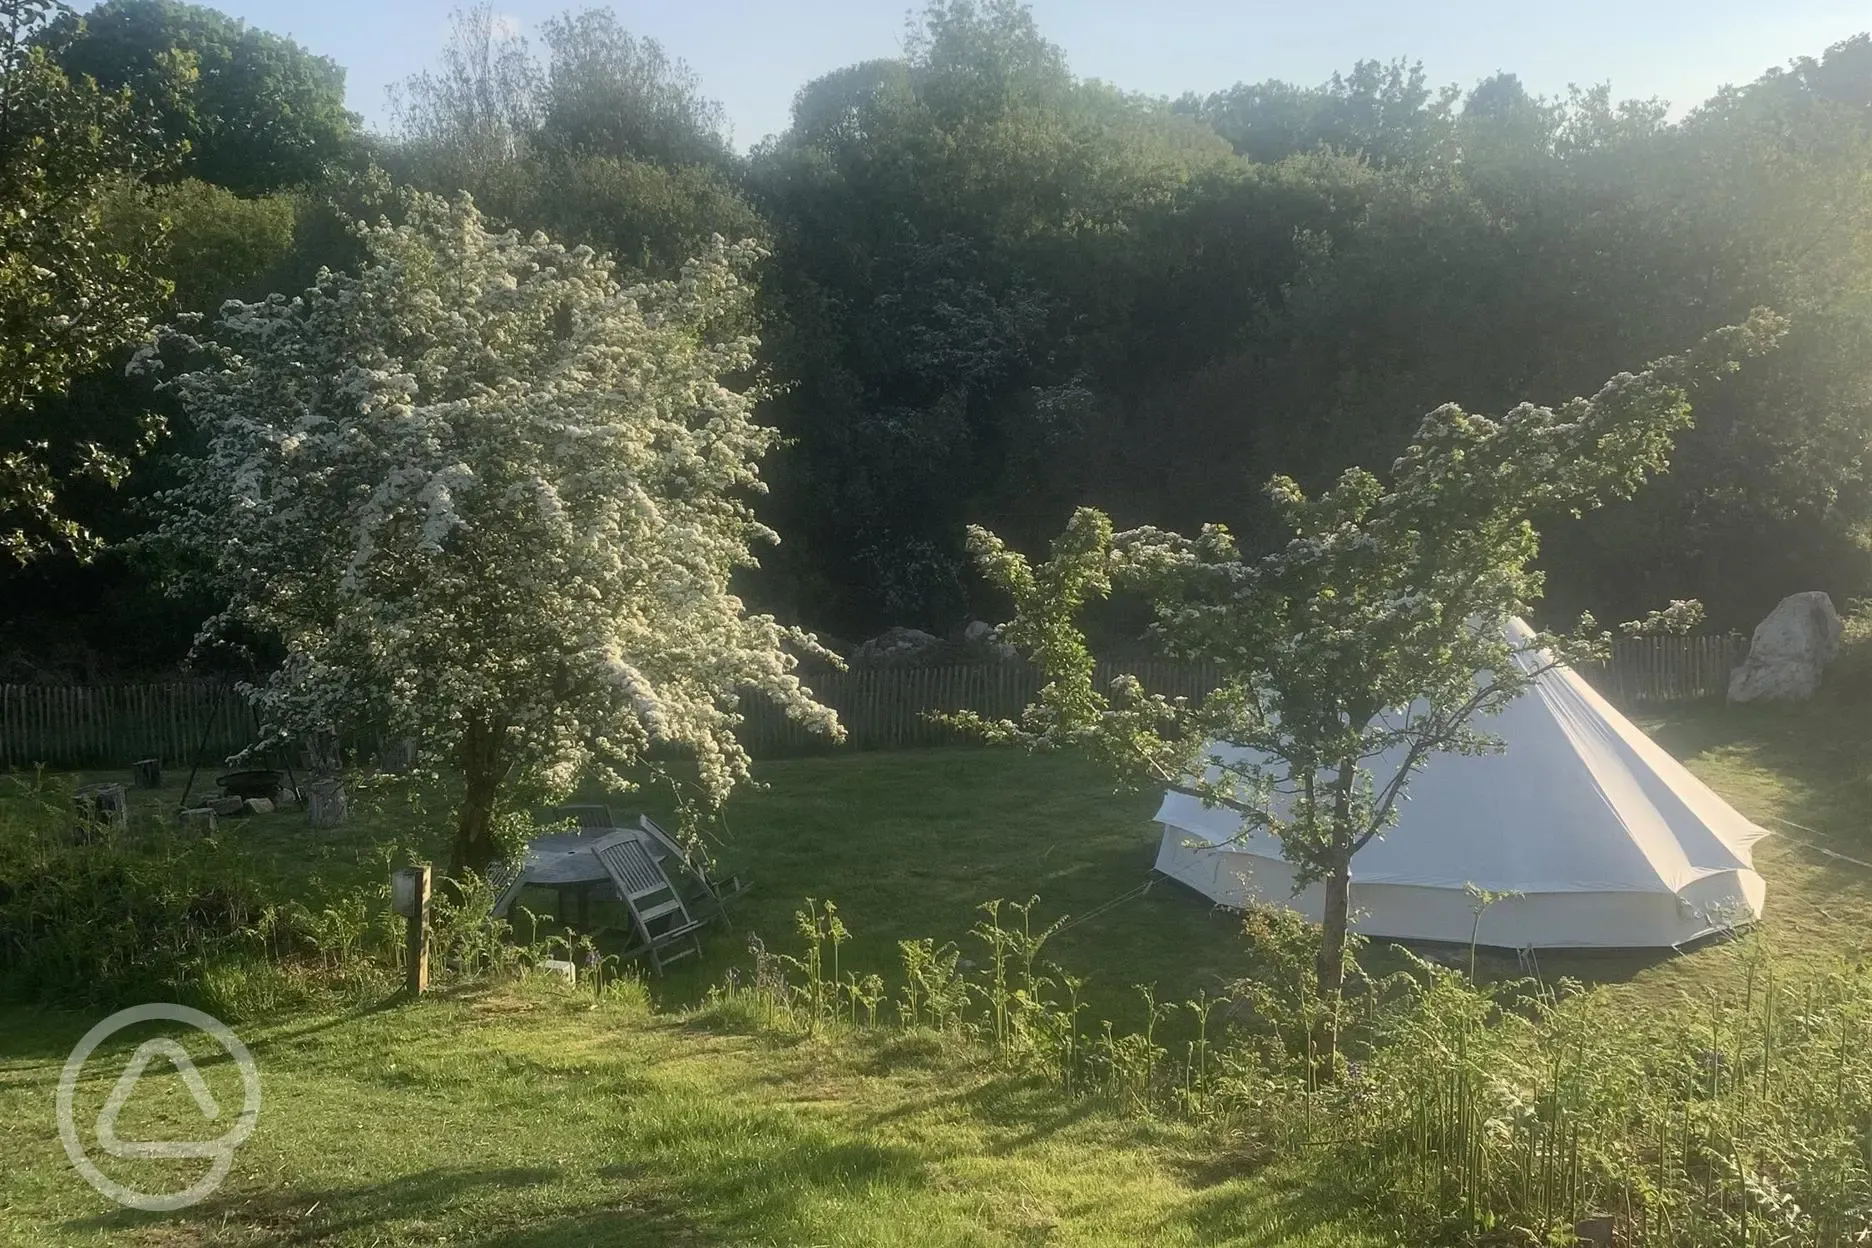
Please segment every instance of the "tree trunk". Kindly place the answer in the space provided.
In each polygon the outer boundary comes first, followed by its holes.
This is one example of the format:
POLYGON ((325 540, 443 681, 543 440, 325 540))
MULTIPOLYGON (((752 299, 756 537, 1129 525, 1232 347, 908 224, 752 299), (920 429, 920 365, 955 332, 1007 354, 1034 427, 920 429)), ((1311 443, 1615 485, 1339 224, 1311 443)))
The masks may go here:
POLYGON ((496 858, 493 824, 502 772, 501 747, 504 730, 502 725, 483 718, 473 718, 468 721, 460 743, 459 754, 465 789, 452 848, 450 874, 457 877, 466 871, 484 872, 496 858))
POLYGON ((310 782, 306 787, 308 821, 313 828, 324 828, 340 825, 348 820, 348 805, 342 784, 337 778, 321 778, 310 782))
POLYGON ((1314 1030, 1313 1043, 1316 1081, 1323 1084, 1337 1080, 1337 1052, 1349 915, 1350 864, 1355 844, 1352 823, 1352 793, 1358 777, 1358 758, 1341 758, 1334 786, 1332 829, 1332 868, 1323 879, 1324 891, 1321 944, 1316 967, 1320 1014, 1314 1030))
POLYGON ((1317 1082, 1332 1082, 1337 1076, 1337 1049, 1340 1011, 1344 980, 1344 963, 1349 917, 1349 864, 1343 864, 1325 877, 1321 945, 1316 965, 1317 982, 1321 1011, 1314 1030, 1314 1061, 1317 1082))

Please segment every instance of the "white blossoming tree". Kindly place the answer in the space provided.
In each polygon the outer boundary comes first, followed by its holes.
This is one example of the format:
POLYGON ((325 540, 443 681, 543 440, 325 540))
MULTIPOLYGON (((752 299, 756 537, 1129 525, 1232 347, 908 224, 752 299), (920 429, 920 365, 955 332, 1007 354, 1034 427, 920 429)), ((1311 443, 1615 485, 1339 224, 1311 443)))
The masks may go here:
POLYGON ((202 642, 239 633, 277 638, 286 659, 251 692, 280 736, 364 731, 417 740, 427 757, 450 760, 460 790, 451 870, 482 869, 496 856, 499 815, 567 790, 587 773, 622 787, 628 770, 671 751, 696 759, 701 793, 716 803, 750 772, 735 733, 743 693, 770 697, 796 719, 836 737, 842 729, 797 678, 795 651, 820 652, 811 636, 745 609, 729 582, 774 535, 752 515, 758 463, 776 435, 753 420, 753 340, 742 332, 752 248, 716 242, 674 282, 624 288, 592 250, 488 231, 472 203, 413 196, 406 224, 360 227, 370 258, 360 275, 325 273, 301 296, 225 306, 210 333, 173 334, 146 353, 144 365, 187 368, 165 381, 206 444, 165 502, 157 539, 227 604, 203 629, 202 642))
MULTIPOLYGON (((1147 527, 1119 533, 1096 509, 1079 509, 1045 563, 1036 567, 984 529, 971 530, 971 546, 988 577, 1012 594, 1018 613, 1004 634, 1045 668, 1050 681, 1019 722, 953 717, 993 740, 1088 749, 1127 780, 1183 790, 1278 837, 1301 885, 1320 882, 1324 893, 1315 1054, 1323 1075, 1332 1071, 1349 920, 1350 866, 1356 853, 1389 827, 1412 776, 1438 753, 1482 753, 1503 748, 1484 724, 1553 662, 1577 662, 1603 652, 1609 638, 1586 616, 1569 635, 1512 633, 1510 619, 1528 614, 1541 589, 1535 515, 1581 511, 1630 493, 1666 466, 1673 435, 1689 423, 1688 390, 1776 341, 1783 326, 1772 314, 1756 313, 1746 324, 1718 331, 1692 351, 1610 379, 1595 395, 1550 408, 1524 403, 1497 420, 1446 405, 1428 414, 1386 481, 1363 469, 1347 470, 1334 487, 1309 500, 1293 480, 1278 476, 1268 487, 1293 536, 1262 558, 1245 558, 1226 529, 1214 524, 1192 538, 1147 527), (1139 591, 1154 604, 1153 633, 1169 656, 1216 663, 1222 683, 1200 706, 1155 695, 1130 676, 1096 689, 1092 655, 1077 620, 1082 608, 1116 589, 1139 591)), ((1699 605, 1682 601, 1627 630, 1670 629, 1698 619, 1699 605)))

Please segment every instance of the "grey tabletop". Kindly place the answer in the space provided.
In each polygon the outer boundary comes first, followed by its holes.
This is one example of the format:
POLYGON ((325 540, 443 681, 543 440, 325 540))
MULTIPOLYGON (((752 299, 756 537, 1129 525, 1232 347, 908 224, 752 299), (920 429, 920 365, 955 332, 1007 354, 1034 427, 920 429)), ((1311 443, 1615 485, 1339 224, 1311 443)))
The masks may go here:
POLYGON ((595 855, 589 852, 590 847, 609 832, 553 834, 536 838, 528 844, 525 877, 528 883, 548 886, 572 884, 607 879, 607 874, 595 855))
POLYGON ((534 839, 528 845, 524 875, 527 883, 549 887, 608 880, 609 876, 595 855, 588 851, 592 845, 618 831, 636 833, 633 829, 589 829, 580 832, 548 834, 534 839))

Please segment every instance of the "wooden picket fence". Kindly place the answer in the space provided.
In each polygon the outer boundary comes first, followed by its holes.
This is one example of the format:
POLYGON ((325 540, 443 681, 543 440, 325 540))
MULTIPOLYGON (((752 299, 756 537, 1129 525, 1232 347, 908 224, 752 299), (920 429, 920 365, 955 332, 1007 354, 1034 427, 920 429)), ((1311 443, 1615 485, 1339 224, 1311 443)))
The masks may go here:
POLYGON ((107 685, 0 685, 0 767, 28 767, 40 764, 63 767, 104 766, 123 768, 140 759, 154 757, 169 769, 189 767, 200 757, 211 766, 253 743, 258 732, 248 703, 230 686, 206 681, 177 681, 164 683, 107 685))
MULTIPOLYGON (((255 720, 245 701, 227 684, 180 682, 99 686, 53 685, 0 685, 0 769, 38 765, 127 767, 139 758, 156 757, 166 769, 219 763, 255 742, 255 720)), ((972 710, 991 718, 1016 718, 1044 683, 1037 669, 1022 663, 955 666, 878 668, 808 672, 807 682, 819 699, 836 710, 848 733, 847 748, 884 749, 945 744, 961 740, 955 730, 929 720, 929 712, 972 710)), ((1716 635, 1620 641, 1610 662, 1582 673, 1613 701, 1628 708, 1719 696, 1726 691, 1729 671, 1747 655, 1746 638, 1716 635)), ((741 739, 758 758, 808 753, 830 748, 822 737, 792 722, 764 699, 749 699, 741 739)), ((1137 675, 1152 692, 1195 699, 1204 696, 1219 679, 1214 665, 1144 660, 1101 662, 1097 677, 1102 684, 1121 672, 1137 675)))
POLYGON ((1678 637, 1652 637, 1616 641, 1610 662, 1582 670, 1582 674, 1612 702, 1626 707, 1687 701, 1726 695, 1730 674, 1748 656, 1749 640, 1738 634, 1713 634, 1678 637))
MULTIPOLYGON (((883 749, 956 743, 965 739, 960 732, 930 719, 930 713, 970 710, 990 719, 1017 719, 1045 682, 1038 668, 1020 663, 812 671, 804 678, 818 700, 837 711, 848 736, 846 748, 883 749)), ((764 699, 750 699, 744 706, 743 742, 756 758, 814 752, 829 748, 823 737, 795 723, 764 699)), ((1207 694, 1219 680, 1215 665, 1152 660, 1128 662, 1100 662, 1096 678, 1101 686, 1120 674, 1137 675, 1151 692, 1197 699, 1207 694)))

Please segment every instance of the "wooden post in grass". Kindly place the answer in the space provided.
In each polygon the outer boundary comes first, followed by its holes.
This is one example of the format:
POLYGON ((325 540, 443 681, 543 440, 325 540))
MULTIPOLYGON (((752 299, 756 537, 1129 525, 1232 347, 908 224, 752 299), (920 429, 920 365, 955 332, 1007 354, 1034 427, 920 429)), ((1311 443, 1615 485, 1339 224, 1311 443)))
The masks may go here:
POLYGON ((341 781, 335 777, 325 777, 311 781, 306 787, 307 814, 310 825, 317 828, 335 827, 348 819, 348 805, 341 781))
POLYGON ((412 996, 418 996, 426 991, 428 979, 428 959, 426 919, 431 887, 431 866, 424 865, 397 871, 393 877, 393 909, 407 918, 406 945, 407 989, 412 996))

